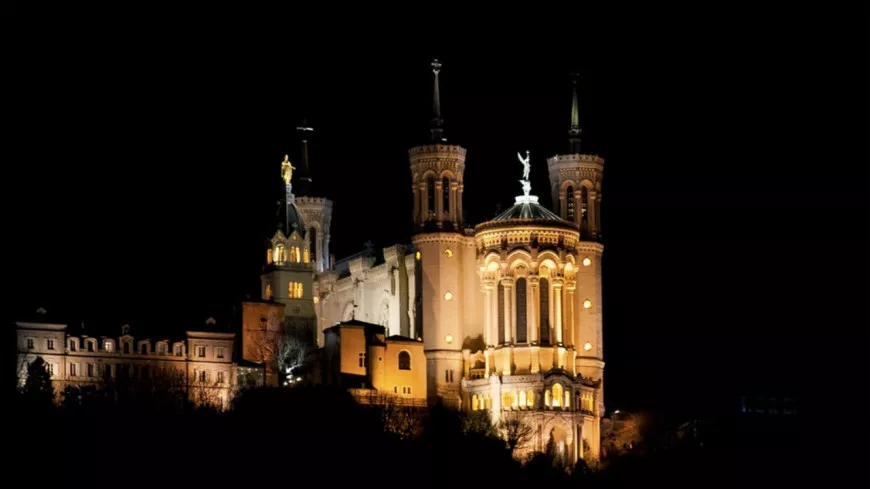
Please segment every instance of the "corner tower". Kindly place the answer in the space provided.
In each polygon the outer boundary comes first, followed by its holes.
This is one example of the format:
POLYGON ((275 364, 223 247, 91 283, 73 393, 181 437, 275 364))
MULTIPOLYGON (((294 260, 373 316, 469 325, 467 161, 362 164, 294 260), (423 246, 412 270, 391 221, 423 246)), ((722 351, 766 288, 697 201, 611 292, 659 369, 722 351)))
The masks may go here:
POLYGON ((326 198, 314 195, 313 182, 310 171, 309 152, 309 142, 315 130, 303 119, 302 125, 296 128, 301 142, 301 163, 299 168, 295 203, 296 207, 301 214, 306 227, 307 238, 311 261, 315 272, 320 273, 330 269, 330 231, 333 202, 326 198))
POLYGON ((475 335, 478 328, 482 334, 482 320, 476 320, 479 289, 470 285, 476 283, 475 264, 476 251, 473 238, 465 234, 462 202, 466 149, 459 146, 446 144, 441 113, 439 77, 441 65, 436 58, 431 64, 434 80, 430 143, 412 148, 409 153, 414 201, 414 222, 415 234, 412 239, 418 264, 419 298, 415 307, 415 322, 420 325, 427 363, 427 396, 430 400, 458 406, 460 402, 459 388, 463 370, 462 347, 467 337, 475 335))
POLYGON ((569 153, 551 157, 547 161, 551 186, 554 211, 563 219, 576 223, 581 230, 581 239, 595 241, 600 238, 600 208, 603 195, 602 188, 604 160, 597 155, 581 153, 581 148, 578 95, 577 90, 577 76, 573 75, 573 93, 571 109, 571 123, 569 131, 569 153))
POLYGON ((577 79, 576 74, 573 78, 573 92, 571 110, 571 125, 569 131, 570 154, 552 156, 547 161, 555 211, 562 218, 575 224, 581 233, 576 248, 576 287, 573 306, 577 314, 574 320, 573 343, 576 347, 574 362, 577 374, 583 378, 602 383, 601 391, 596 398, 597 412, 604 413, 603 396, 603 362, 602 272, 601 263, 603 247, 600 243, 602 189, 604 161, 599 155, 581 153, 577 79))

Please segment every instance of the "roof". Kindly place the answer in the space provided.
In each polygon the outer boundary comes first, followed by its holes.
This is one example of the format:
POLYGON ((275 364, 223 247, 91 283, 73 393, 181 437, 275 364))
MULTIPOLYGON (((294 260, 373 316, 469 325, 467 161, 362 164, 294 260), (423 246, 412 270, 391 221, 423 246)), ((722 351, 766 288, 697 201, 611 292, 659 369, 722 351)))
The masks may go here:
POLYGON ((479 224, 476 228, 476 230, 492 227, 499 227, 512 224, 523 225, 533 224, 538 225, 562 227, 570 229, 577 229, 573 223, 564 220, 538 203, 538 196, 516 196, 515 204, 492 220, 479 224))
POLYGON ((402 335, 393 335, 386 338, 387 341, 392 341, 390 342, 397 341, 419 343, 421 342, 413 338, 401 336, 402 335))

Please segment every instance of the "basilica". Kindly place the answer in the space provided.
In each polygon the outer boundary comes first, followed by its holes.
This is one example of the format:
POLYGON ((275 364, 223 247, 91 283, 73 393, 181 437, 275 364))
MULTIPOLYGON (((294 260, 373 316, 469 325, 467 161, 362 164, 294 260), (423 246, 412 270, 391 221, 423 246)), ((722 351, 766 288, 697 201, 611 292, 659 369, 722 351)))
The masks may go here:
MULTIPOLYGON (((569 151, 546 159, 553 209, 546 209, 532 192, 528 176, 532 168, 528 155, 517 154, 523 168, 514 205, 490 221, 473 224, 463 220, 464 175, 467 149, 446 143, 441 108, 439 74, 442 65, 433 61, 433 110, 430 142, 409 149, 414 230, 409 242, 336 259, 329 253, 333 202, 315 193, 309 169, 308 127, 302 127, 302 158, 295 165, 286 157, 281 165, 284 188, 279 228, 268 242, 261 282, 262 304, 280 304, 285 324, 312 328, 321 347, 349 332, 335 326, 359 324, 360 338, 370 336, 381 348, 372 358, 360 347, 358 368, 376 368, 396 354, 398 370, 425 368, 425 380, 412 396, 470 411, 488 410, 494 423, 507 416, 519 418, 534 428, 534 434, 523 450, 534 451, 552 447, 567 460, 599 456, 601 415, 604 411, 603 390, 602 287, 600 216, 604 160, 596 155, 582 153, 576 83, 570 110, 569 151), (370 334, 366 325, 378 325, 384 330, 370 334)), ((383 381, 377 389, 398 394, 399 386, 383 381)))

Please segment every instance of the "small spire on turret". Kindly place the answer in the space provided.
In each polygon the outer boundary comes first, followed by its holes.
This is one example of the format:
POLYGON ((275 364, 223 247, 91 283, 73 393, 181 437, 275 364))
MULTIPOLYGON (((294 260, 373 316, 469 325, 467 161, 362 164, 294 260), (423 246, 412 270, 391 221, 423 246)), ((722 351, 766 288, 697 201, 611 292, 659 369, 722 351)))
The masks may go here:
POLYGON ((434 58, 431 64, 434 77, 433 102, 433 112, 430 129, 432 142, 439 142, 443 141, 443 120, 441 116, 440 94, 439 79, 439 73, 442 65, 437 58, 434 58))
POLYGON ((579 76, 576 72, 572 76, 573 93, 571 111, 571 125, 569 131, 570 150, 572 154, 579 154, 581 141, 580 136, 581 131, 579 119, 579 109, 577 88, 577 84, 579 76))

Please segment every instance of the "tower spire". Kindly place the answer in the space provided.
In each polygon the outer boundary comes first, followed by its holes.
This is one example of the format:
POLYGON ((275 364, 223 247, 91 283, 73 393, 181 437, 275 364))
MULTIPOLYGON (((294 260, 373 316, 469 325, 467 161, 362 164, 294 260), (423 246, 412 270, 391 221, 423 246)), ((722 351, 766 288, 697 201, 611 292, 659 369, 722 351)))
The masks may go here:
POLYGON ((431 65, 434 76, 433 105, 432 108, 433 112, 430 129, 431 135, 432 142, 441 142, 443 139, 443 120, 441 116, 440 94, 439 81, 439 73, 442 65, 437 58, 433 58, 431 65))
POLYGON ((571 111, 571 125, 569 131, 569 135, 570 149, 572 154, 579 154, 581 141, 580 136, 581 130, 579 120, 579 112, 577 86, 578 74, 574 73, 572 76, 572 85, 573 93, 571 111))
POLYGON ((302 124, 295 129, 299 135, 302 145, 302 152, 301 156, 302 162, 299 169, 299 177, 297 180, 297 193, 301 196, 308 196, 312 191, 312 182, 310 170, 308 143, 314 129, 308 125, 306 117, 302 119, 302 124))

